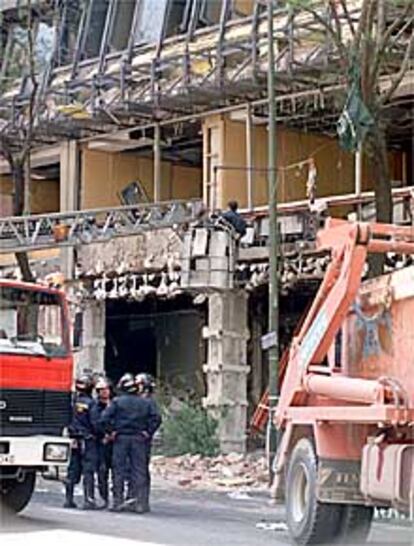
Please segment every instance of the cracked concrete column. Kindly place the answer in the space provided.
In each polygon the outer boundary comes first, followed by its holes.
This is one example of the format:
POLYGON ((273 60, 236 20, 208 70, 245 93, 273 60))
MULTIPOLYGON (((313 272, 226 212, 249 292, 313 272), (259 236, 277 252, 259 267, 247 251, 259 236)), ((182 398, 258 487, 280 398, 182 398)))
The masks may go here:
POLYGON ((105 339, 106 307, 105 302, 97 301, 90 301, 84 309, 82 323, 82 345, 80 349, 74 353, 75 365, 76 374, 88 369, 94 372, 104 373, 105 339))
POLYGON ((243 292, 228 291, 213 294, 209 296, 209 313, 208 326, 204 328, 203 334, 208 343, 207 362, 204 366, 204 371, 207 376, 207 396, 204 400, 204 405, 213 417, 219 420, 219 436, 221 452, 226 453, 234 451, 239 452, 244 452, 246 448, 247 404, 247 375, 249 371, 247 364, 247 341, 249 336, 247 325, 247 295, 243 292))

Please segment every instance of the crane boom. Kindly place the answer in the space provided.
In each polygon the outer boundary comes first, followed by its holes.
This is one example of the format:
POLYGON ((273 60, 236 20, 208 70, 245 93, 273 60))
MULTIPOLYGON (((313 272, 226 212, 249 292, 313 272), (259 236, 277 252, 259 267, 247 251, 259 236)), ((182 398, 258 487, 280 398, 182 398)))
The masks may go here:
POLYGON ((186 224, 195 220, 202 208, 201 199, 187 200, 123 206, 46 214, 8 217, 0 218, 0 253, 9 253, 40 250, 57 247, 72 246, 93 243, 103 243, 113 238, 132 236, 149 230, 160 229, 186 224))

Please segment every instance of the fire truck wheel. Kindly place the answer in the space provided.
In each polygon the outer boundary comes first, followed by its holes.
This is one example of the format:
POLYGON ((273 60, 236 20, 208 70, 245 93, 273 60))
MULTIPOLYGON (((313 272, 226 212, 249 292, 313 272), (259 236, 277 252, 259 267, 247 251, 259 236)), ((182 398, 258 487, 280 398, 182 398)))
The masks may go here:
POLYGON ((35 471, 26 472, 22 481, 18 481, 17 479, 11 480, 5 480, 1 482, 0 489, 1 495, 0 499, 2 504, 5 509, 15 513, 22 511, 26 506, 30 500, 34 490, 35 484, 35 471))
POLYGON ((318 501, 316 492, 318 461, 313 442, 307 438, 302 438, 295 446, 291 454, 287 472, 286 489, 286 513, 289 532, 295 544, 299 546, 305 546, 313 544, 333 544, 341 519, 341 505, 322 503, 318 501))
POLYGON ((338 543, 343 545, 346 544, 350 545, 357 544, 363 544, 367 540, 369 533, 374 512, 374 508, 358 505, 346 505, 343 506, 340 526, 338 543))

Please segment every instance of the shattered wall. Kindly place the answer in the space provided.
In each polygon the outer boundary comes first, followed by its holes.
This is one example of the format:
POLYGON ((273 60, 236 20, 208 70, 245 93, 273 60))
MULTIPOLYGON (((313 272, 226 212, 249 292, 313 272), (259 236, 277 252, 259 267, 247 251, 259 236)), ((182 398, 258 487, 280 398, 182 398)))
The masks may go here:
POLYGON ((182 244, 179 235, 171 229, 163 229, 154 231, 144 232, 132 237, 114 239, 106 243, 84 245, 80 248, 78 258, 81 264, 83 272, 87 275, 99 275, 105 272, 109 274, 113 272, 155 270, 161 270, 168 266, 173 267, 179 264, 179 260, 182 244))

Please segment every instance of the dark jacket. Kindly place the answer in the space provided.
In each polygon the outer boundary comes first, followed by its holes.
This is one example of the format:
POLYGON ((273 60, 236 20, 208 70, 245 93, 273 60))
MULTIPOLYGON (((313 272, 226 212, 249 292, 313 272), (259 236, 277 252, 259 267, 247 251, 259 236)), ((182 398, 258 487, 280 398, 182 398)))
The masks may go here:
POLYGON ((246 234, 246 222, 243 218, 239 213, 232 210, 227 210, 222 216, 227 222, 231 224, 237 233, 242 237, 246 234))
POLYGON ((96 428, 96 434, 98 439, 101 440, 105 437, 105 433, 109 431, 109 427, 105 430, 101 421, 101 417, 104 411, 109 407, 112 402, 110 401, 108 405, 104 403, 98 399, 97 399, 95 403, 94 407, 92 411, 92 419, 95 424, 96 428))
POLYGON ((109 407, 103 411, 100 421, 105 430, 110 430, 120 435, 139 435, 143 433, 152 437, 161 423, 161 417, 155 404, 146 399, 139 397, 135 394, 131 393, 125 393, 114 399, 109 407))
POLYGON ((91 396, 83 393, 77 393, 74 398, 72 410, 72 419, 68 429, 71 438, 87 439, 95 436, 97 423, 95 409, 95 402, 91 396))

